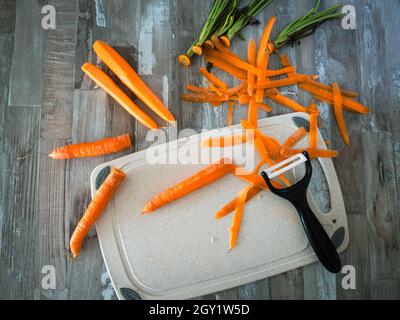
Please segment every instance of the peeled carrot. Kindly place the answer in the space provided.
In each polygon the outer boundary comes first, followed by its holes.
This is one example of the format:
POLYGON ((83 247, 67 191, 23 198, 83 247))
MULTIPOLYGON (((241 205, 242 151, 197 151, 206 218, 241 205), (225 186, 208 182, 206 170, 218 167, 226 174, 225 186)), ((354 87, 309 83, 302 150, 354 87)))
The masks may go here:
POLYGON ((266 76, 268 77, 272 77, 284 75, 288 75, 290 74, 294 75, 295 71, 295 69, 293 66, 289 66, 280 69, 272 70, 267 70, 266 76))
MULTIPOLYGON (((308 76, 305 80, 305 82, 316 87, 329 91, 332 91, 332 87, 331 87, 313 79, 309 77, 308 76)), ((358 97, 358 94, 355 92, 350 91, 346 90, 340 88, 341 94, 341 95, 346 96, 350 98, 354 98, 358 97)))
POLYGON ((251 72, 257 75, 264 75, 265 71, 255 67, 251 65, 237 57, 231 55, 227 53, 218 51, 217 50, 205 48, 205 51, 206 55, 224 60, 226 63, 230 64, 236 68, 244 70, 248 72, 251 72))
POLYGON ((272 81, 261 82, 254 85, 254 89, 267 89, 274 88, 296 84, 302 82, 304 82, 307 77, 307 75, 303 75, 299 76, 295 76, 288 78, 272 81))
POLYGON ((192 84, 187 84, 186 87, 187 90, 198 93, 210 93, 210 90, 207 88, 199 87, 192 84))
MULTIPOLYGON (((326 101, 331 104, 333 104, 333 96, 332 92, 323 89, 309 84, 310 83, 302 83, 298 86, 303 90, 309 92, 314 95, 316 99, 320 100, 319 97, 323 98, 326 101)), ((351 111, 360 113, 365 114, 369 112, 369 109, 358 102, 350 98, 343 96, 342 99, 343 107, 346 109, 351 111)))
POLYGON ((270 106, 266 104, 262 103, 257 103, 257 107, 262 109, 267 112, 271 112, 272 110, 270 106))
MULTIPOLYGON (((248 63, 254 66, 256 65, 256 43, 254 39, 250 39, 248 43, 248 48, 247 55, 248 63)), ((255 75, 250 72, 249 71, 247 76, 248 80, 248 95, 252 97, 254 84, 255 82, 255 75)))
POLYGON ((79 255, 83 241, 86 236, 91 228, 95 223, 105 209, 111 198, 118 188, 124 179, 125 175, 122 171, 116 168, 112 168, 109 174, 103 183, 100 187, 96 192, 92 200, 78 224, 75 229, 71 237, 70 242, 70 249, 74 258, 75 258, 79 255))
POLYGON ((286 139, 282 146, 283 149, 287 149, 292 147, 295 145, 306 136, 307 132, 307 130, 303 127, 302 127, 298 129, 291 135, 286 139))
POLYGON ((97 67, 89 63, 85 63, 82 67, 82 70, 100 87, 106 92, 115 100, 129 113, 141 123, 147 127, 151 129, 157 129, 158 125, 129 98, 116 84, 107 74, 97 67))
POLYGON ((295 101, 285 96, 278 94, 279 95, 271 96, 270 99, 284 106, 288 107, 294 111, 297 112, 307 112, 307 110, 306 108, 295 101))
POLYGON ((342 97, 339 85, 335 82, 333 84, 332 82, 333 97, 333 101, 335 117, 338 125, 339 130, 344 141, 346 145, 350 145, 350 141, 349 136, 347 132, 346 127, 343 116, 342 103, 342 97))
POLYGON ((93 142, 88 142, 73 144, 68 145, 54 149, 48 156, 54 159, 60 160, 83 157, 93 157, 118 152, 131 147, 132 146, 130 137, 127 133, 119 136, 107 138, 93 142))
POLYGON ((214 163, 199 171, 190 177, 175 185, 163 191, 152 198, 146 203, 142 210, 142 213, 149 213, 164 205, 180 198, 217 180, 234 170, 233 164, 229 163, 228 159, 224 158, 214 163))
POLYGON ((209 88, 211 92, 215 92, 219 97, 220 95, 220 97, 224 95, 224 94, 221 90, 208 80, 206 80, 209 86, 209 88))
POLYGON ((249 191, 251 190, 252 186, 250 185, 248 186, 247 186, 239 193, 238 200, 236 203, 235 212, 232 221, 232 225, 230 229, 230 238, 229 245, 231 250, 235 247, 237 240, 241 224, 243 212, 244 205, 249 191))
POLYGON ((134 70, 112 47, 101 41, 97 40, 93 45, 93 49, 101 59, 120 79, 132 92, 159 116, 163 119, 169 122, 176 122, 173 116, 167 108, 162 102, 154 93, 143 81, 134 70))
MULTIPOLYGON (((236 197, 229 202, 220 209, 215 215, 215 219, 220 219, 235 210, 236 205, 238 202, 239 197, 236 197)), ((257 186, 251 186, 250 191, 249 189, 246 199, 246 203, 250 200, 261 191, 263 190, 263 189, 257 186)))
POLYGON ((229 101, 228 104, 228 111, 227 118, 228 126, 230 127, 232 125, 233 115, 233 109, 234 103, 233 101, 229 101))
POLYGON ((247 72, 232 65, 224 61, 223 59, 212 56, 206 54, 205 59, 206 57, 206 62, 210 62, 213 66, 226 72, 238 79, 243 81, 247 79, 247 72))
POLYGON ((227 46, 225 46, 223 42, 215 35, 214 34, 211 38, 212 44, 213 42, 214 47, 216 50, 230 54, 238 58, 240 58, 230 50, 229 50, 227 46))
POLYGON ((245 94, 240 94, 238 100, 239 104, 246 105, 250 103, 251 99, 251 97, 249 95, 245 94))
POLYGON ((231 146, 244 143, 246 142, 246 136, 244 135, 229 135, 231 136, 215 137, 209 138, 202 141, 202 146, 205 147, 224 147, 231 146))
POLYGON ((317 148, 317 127, 318 115, 314 113, 313 113, 309 115, 309 145, 310 149, 313 149, 317 148))
POLYGON ((211 93, 209 94, 183 94, 181 95, 181 99, 182 101, 193 102, 219 102, 228 101, 230 97, 226 94, 221 95, 223 96, 219 96, 216 94, 211 93))
POLYGON ((314 149, 309 148, 301 149, 283 149, 282 147, 281 151, 281 155, 285 158, 287 158, 299 153, 306 151, 309 153, 310 158, 317 158, 319 157, 324 158, 328 158, 337 157, 339 153, 337 151, 333 150, 318 149, 314 148, 314 149))
POLYGON ((256 127, 257 127, 257 122, 258 118, 257 107, 256 97, 252 97, 250 101, 249 107, 248 110, 248 121, 256 127))
POLYGON ((208 72, 206 68, 202 67, 199 70, 202 75, 213 84, 219 88, 220 89, 228 90, 228 85, 223 81, 216 76, 216 75, 209 72, 208 72))

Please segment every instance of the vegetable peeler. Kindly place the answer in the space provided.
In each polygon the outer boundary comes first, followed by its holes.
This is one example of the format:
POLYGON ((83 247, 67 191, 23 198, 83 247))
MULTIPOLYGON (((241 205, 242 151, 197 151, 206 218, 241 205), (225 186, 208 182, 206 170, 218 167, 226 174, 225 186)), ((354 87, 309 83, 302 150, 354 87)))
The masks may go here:
POLYGON ((341 269, 341 262, 338 254, 332 242, 320 223, 312 211, 308 203, 306 194, 312 174, 312 168, 310 159, 308 153, 304 151, 281 162, 269 168, 262 172, 262 176, 272 193, 290 201, 297 211, 306 234, 313 249, 320 261, 329 272, 338 273, 341 269), (271 184, 271 179, 303 163, 305 163, 306 169, 304 177, 294 184, 286 188, 276 188, 271 184))

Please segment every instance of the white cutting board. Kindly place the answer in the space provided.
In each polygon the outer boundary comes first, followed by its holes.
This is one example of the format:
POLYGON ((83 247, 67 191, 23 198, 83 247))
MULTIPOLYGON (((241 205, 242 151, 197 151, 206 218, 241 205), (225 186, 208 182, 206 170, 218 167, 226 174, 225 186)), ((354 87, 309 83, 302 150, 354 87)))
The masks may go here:
MULTIPOLYGON (((227 176, 209 186, 192 193, 147 215, 140 214, 142 208, 148 199, 168 187, 184 179, 206 165, 204 164, 150 164, 145 160, 154 148, 135 153, 103 164, 95 168, 91 177, 92 197, 96 190, 96 180, 100 172, 104 173, 110 165, 120 168, 128 175, 96 225, 103 256, 117 295, 121 299, 137 298, 148 299, 185 299, 218 291, 268 277, 308 264, 317 260, 307 240, 297 214, 291 204, 267 191, 263 191, 246 205, 237 245, 230 253, 228 243, 232 214, 219 220, 214 219, 214 213, 235 196, 247 184, 233 176, 227 176)), ((332 161, 328 159, 319 159, 329 187, 331 210, 322 214, 310 192, 308 196, 311 207, 330 236, 334 239, 339 252, 344 250, 348 243, 348 226, 341 191, 332 161)), ((260 120, 258 129, 275 137, 282 142, 297 129, 293 117, 308 119, 308 115, 303 113, 294 113, 260 120)), ((159 150, 187 150, 198 147, 198 141, 181 139, 155 148, 159 150)), ((318 147, 326 149, 326 145, 319 133, 318 147)), ((307 146, 308 135, 297 147, 307 146)), ((219 135, 223 130, 216 130, 211 134, 219 135)), ((229 129, 236 130, 242 127, 238 125, 229 129)), ((235 148, 233 158, 238 154, 235 148)))

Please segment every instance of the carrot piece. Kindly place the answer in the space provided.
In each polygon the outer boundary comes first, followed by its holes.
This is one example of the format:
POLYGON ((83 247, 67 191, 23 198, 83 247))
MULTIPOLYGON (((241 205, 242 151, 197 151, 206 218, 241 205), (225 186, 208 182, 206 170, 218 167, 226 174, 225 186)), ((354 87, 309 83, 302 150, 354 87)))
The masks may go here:
POLYGON ((267 89, 279 87, 292 85, 297 83, 304 82, 307 77, 306 75, 303 75, 299 76, 295 76, 288 78, 272 81, 261 82, 254 85, 255 90, 256 89, 267 89))
POLYGON ((266 68, 268 64, 268 44, 270 36, 273 26, 276 21, 277 17, 276 16, 272 16, 267 23, 265 27, 260 41, 260 45, 257 54, 257 58, 256 63, 257 67, 262 68, 266 68))
POLYGON ((85 63, 82 67, 82 70, 101 88, 107 93, 115 100, 130 114, 141 123, 147 127, 151 129, 156 129, 159 127, 152 118, 151 118, 136 105, 117 85, 107 74, 97 67, 89 63, 85 63))
POLYGON ((227 118, 228 126, 230 127, 232 125, 233 111, 234 102, 233 101, 229 101, 228 104, 228 111, 227 118))
POLYGON ((224 93, 212 83, 208 80, 206 80, 209 86, 210 90, 210 91, 215 92, 219 97, 220 95, 220 97, 224 95, 224 93))
MULTIPOLYGON (((256 138, 254 142, 256 148, 262 157, 269 167, 271 167, 276 164, 271 160, 271 159, 268 154, 261 139, 260 138, 256 138)), ((290 186, 291 184, 289 180, 282 174, 281 173, 278 177, 286 186, 290 186)))
POLYGON ((95 223, 105 209, 111 198, 118 188, 124 179, 125 175, 122 171, 116 168, 112 168, 109 174, 103 183, 100 187, 96 192, 91 202, 87 208, 84 214, 76 227, 71 237, 70 242, 70 249, 74 258, 75 258, 79 255, 83 241, 86 236, 91 228, 95 223))
POLYGON ((205 48, 209 48, 214 49, 214 45, 211 40, 206 40, 203 45, 205 48))
MULTIPOLYGON (((303 83, 299 84, 299 86, 302 90, 306 91, 314 95, 316 99, 321 100, 318 98, 323 98, 325 103, 326 102, 330 104, 333 104, 333 96, 332 92, 309 84, 310 83, 303 83)), ((346 109, 351 111, 360 113, 365 114, 369 112, 369 109, 358 102, 350 98, 343 96, 342 99, 343 107, 346 109)))
POLYGON ((290 66, 279 69, 273 70, 267 70, 266 76, 268 77, 272 77, 284 75, 286 74, 287 75, 291 74, 294 75, 295 73, 295 69, 293 66, 290 66))
POLYGON ((289 60, 287 56, 284 54, 283 53, 280 57, 281 63, 283 67, 292 67, 293 69, 289 72, 288 73, 288 77, 291 77, 295 75, 295 70, 292 64, 289 60))
POLYGON ((210 92, 211 91, 207 88, 199 87, 192 84, 187 84, 186 87, 187 90, 198 93, 204 93, 206 94, 210 92))
POLYGON ((271 112, 272 110, 270 106, 266 104, 262 103, 257 103, 257 107, 261 108, 262 109, 267 112, 271 112))
POLYGON ((190 67, 191 62, 190 58, 187 55, 183 54, 178 57, 178 62, 184 66, 188 67, 189 65, 190 67))
POLYGON ((265 71, 255 67, 242 60, 239 58, 225 52, 221 52, 214 49, 211 49, 205 48, 205 51, 206 55, 221 59, 225 61, 226 63, 230 64, 236 68, 251 72, 257 75, 264 75, 265 71))
POLYGON ((306 151, 309 153, 310 158, 314 159, 315 158, 319 157, 324 158, 328 158, 337 157, 339 153, 338 152, 334 150, 316 149, 317 148, 312 149, 308 148, 302 149, 283 149, 282 147, 281 151, 281 155, 285 158, 287 158, 299 153, 306 151))
POLYGON ((349 136, 347 132, 346 127, 343 116, 342 103, 342 97, 339 85, 335 82, 333 84, 332 82, 333 97, 334 111, 336 120, 342 137, 346 145, 350 145, 350 141, 349 136))
POLYGON ((287 97, 280 94, 273 96, 270 97, 270 99, 284 106, 288 107, 294 111, 297 112, 307 112, 307 110, 306 108, 295 101, 287 97))
POLYGON ((224 71, 238 79, 244 81, 247 79, 247 72, 232 65, 226 62, 222 59, 211 56, 210 56, 206 54, 206 62, 208 62, 212 63, 213 67, 215 67, 224 71))
POLYGON ((298 129, 291 135, 286 139, 282 146, 283 149, 287 149, 292 147, 295 145, 307 135, 307 130, 303 127, 302 127, 298 129))
POLYGON ((205 147, 224 147, 236 145, 241 144, 246 142, 246 136, 244 135, 230 135, 232 136, 217 137, 213 137, 206 139, 202 141, 202 146, 205 147))
POLYGON ((216 75, 209 72, 208 72, 206 68, 202 67, 199 70, 202 75, 213 84, 219 88, 222 89, 226 90, 228 89, 228 85, 223 81, 216 76, 216 75))
MULTIPOLYGON (((248 43, 248 51, 247 55, 248 63, 254 66, 256 65, 256 43, 254 39, 250 39, 248 43)), ((248 80, 248 95, 251 96, 252 96, 253 92, 253 89, 255 81, 255 75, 250 72, 249 71, 247 76, 248 80)))
POLYGON ((219 51, 224 52, 228 54, 230 54, 240 59, 239 57, 230 50, 229 50, 227 46, 225 46, 221 40, 215 35, 214 34, 211 38, 211 40, 213 44, 215 49, 219 51))
POLYGON ((217 180, 234 170, 233 164, 229 163, 228 159, 224 158, 202 169, 190 177, 167 189, 156 195, 148 201, 142 209, 142 213, 149 213, 164 205, 180 198, 217 180))
MULTIPOLYGON (((225 216, 232 212, 235 208, 238 201, 238 197, 236 197, 229 202, 220 209, 215 215, 215 219, 220 219, 225 216)), ((257 186, 251 186, 247 196, 246 201, 247 202, 250 200, 261 191, 263 190, 263 189, 257 186)))
POLYGON ((229 38, 226 36, 222 36, 219 38, 222 43, 227 47, 230 47, 231 46, 231 42, 229 38))
MULTIPOLYGON (((316 87, 329 91, 333 91, 331 87, 313 79, 309 77, 308 76, 305 80, 305 82, 316 87)), ((359 96, 356 92, 354 92, 346 90, 340 88, 341 94, 341 95, 346 96, 350 98, 355 98, 359 96)))
POLYGON ((181 95, 181 99, 182 101, 191 102, 219 102, 228 101, 229 97, 226 93, 221 96, 216 95, 218 94, 214 94, 210 93, 212 94, 183 94, 181 95))
POLYGON ((251 100, 251 97, 249 95, 245 94, 240 94, 238 100, 239 104, 246 105, 244 104, 249 104, 251 100))
POLYGON ((257 127, 258 114, 257 113, 257 105, 256 98, 254 97, 251 98, 248 110, 248 121, 256 127, 257 127))
POLYGON ((236 203, 235 212, 233 216, 232 223, 232 225, 230 229, 230 238, 229 245, 231 250, 235 247, 237 240, 241 224, 244 205, 245 204, 248 193, 252 187, 250 184, 249 186, 247 186, 239 193, 238 200, 236 203))
POLYGON ((201 46, 197 45, 196 45, 191 48, 193 52, 197 55, 201 56, 203 54, 203 50, 201 46))
POLYGON ((228 89, 226 92, 228 95, 232 95, 237 93, 241 93, 240 92, 242 88, 247 86, 247 82, 243 81, 245 82, 243 82, 228 89))
POLYGON ((309 147, 310 149, 314 149, 317 148, 317 129, 318 115, 314 113, 313 113, 309 115, 309 147))
POLYGON ((309 105, 307 109, 307 112, 310 113, 315 113, 319 114, 319 112, 317 108, 317 105, 312 101, 309 105))
POLYGON ((93 45, 93 49, 101 59, 120 79, 131 91, 161 118, 169 122, 175 122, 175 119, 168 109, 163 103, 144 82, 135 71, 112 47, 101 41, 97 40, 93 45))
POLYGON ((127 133, 123 135, 107 138, 93 142, 88 142, 73 144, 68 145, 54 149, 49 155, 52 159, 60 160, 76 158, 83 157, 93 157, 118 152, 131 147, 132 145, 130 137, 127 133))

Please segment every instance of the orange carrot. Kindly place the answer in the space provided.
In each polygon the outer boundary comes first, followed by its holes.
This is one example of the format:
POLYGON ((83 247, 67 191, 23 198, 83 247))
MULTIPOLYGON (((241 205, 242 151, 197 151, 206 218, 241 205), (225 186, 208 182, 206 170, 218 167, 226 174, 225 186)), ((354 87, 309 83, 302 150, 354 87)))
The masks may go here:
MULTIPOLYGON (((298 85, 302 90, 306 91, 314 95, 316 99, 320 100, 319 97, 323 98, 326 101, 331 104, 333 104, 333 96, 332 92, 309 84, 310 83, 302 83, 298 85)), ((342 99, 343 107, 346 109, 351 111, 360 113, 365 114, 369 112, 369 109, 356 101, 350 98, 343 96, 342 99)))
POLYGON ((293 74, 293 76, 295 72, 295 68, 293 66, 290 66, 279 69, 273 70, 267 70, 266 76, 269 77, 273 77, 277 76, 293 74))
POLYGON ((299 76, 295 76, 288 78, 272 81, 261 82, 254 85, 254 89, 267 89, 279 87, 292 85, 297 83, 304 82, 307 77, 306 75, 303 75, 299 76))
POLYGON ((215 49, 219 51, 224 52, 228 54, 232 55, 238 58, 240 58, 230 50, 229 50, 227 46, 223 45, 225 44, 216 36, 214 34, 211 38, 211 40, 213 44, 215 49))
POLYGON ((315 158, 319 157, 324 158, 328 158, 337 157, 339 153, 338 152, 334 150, 316 149, 304 148, 306 149, 283 149, 282 147, 281 151, 281 155, 285 158, 287 158, 299 153, 306 151, 309 153, 310 158, 314 159, 315 158))
POLYGON ((271 112, 272 110, 270 106, 266 104, 262 103, 257 103, 257 107, 261 108, 262 109, 267 112, 271 112))
POLYGON ((256 97, 252 97, 252 98, 250 101, 249 107, 248 110, 248 121, 256 127, 257 127, 258 114, 257 113, 257 106, 256 97))
POLYGON ((198 45, 196 45, 191 48, 193 52, 197 55, 201 56, 203 53, 202 47, 198 45))
POLYGON ((251 97, 249 95, 245 94, 240 94, 238 100, 239 104, 246 105, 250 103, 251 99, 251 97))
POLYGON ((54 149, 48 156, 54 159, 60 160, 83 157, 93 157, 118 152, 131 147, 132 146, 130 137, 127 133, 123 135, 107 138, 93 142, 88 142, 73 144, 68 145, 54 149))
POLYGON ((334 111, 339 130, 344 141, 346 145, 350 145, 350 141, 349 136, 347 132, 346 127, 343 116, 342 103, 342 97, 339 85, 335 82, 333 84, 332 82, 333 97, 334 111))
POLYGON ((216 102, 227 101, 229 100, 229 96, 225 94, 224 93, 221 97, 216 94, 210 93, 212 94, 183 94, 181 95, 181 99, 182 101, 193 102, 216 102))
POLYGON ((235 212, 233 216, 232 223, 232 225, 230 229, 230 238, 229 245, 231 250, 235 247, 237 240, 241 224, 244 205, 249 191, 251 190, 252 186, 250 185, 248 186, 247 186, 239 193, 238 200, 236 203, 235 212))
POLYGON ((306 136, 307 132, 307 130, 303 127, 302 127, 298 129, 291 135, 286 139, 282 146, 283 149, 288 149, 294 146, 295 145, 306 136))
POLYGON ((190 58, 187 55, 183 54, 178 57, 178 62, 183 65, 187 67, 190 66, 191 62, 190 58))
POLYGON ((224 94, 221 90, 208 80, 206 80, 209 86, 209 88, 211 92, 215 92, 219 97, 220 95, 220 97, 224 95, 224 94))
POLYGON ((211 91, 207 88, 199 87, 192 84, 187 84, 186 86, 187 90, 198 93, 206 93, 206 94, 210 92, 211 91))
POLYGON ((309 115, 309 145, 310 149, 314 149, 317 148, 317 130, 318 130, 317 126, 318 116, 316 113, 313 113, 309 115))
POLYGON ((101 41, 97 40, 93 45, 93 49, 101 59, 119 78, 132 92, 159 116, 163 119, 169 122, 176 122, 173 116, 167 108, 162 102, 154 93, 143 81, 134 70, 112 47, 101 41))
MULTIPOLYGON (((308 76, 305 80, 305 82, 313 86, 332 92, 332 87, 331 87, 313 79, 309 77, 308 76)), ((340 88, 341 94, 350 98, 354 98, 358 97, 358 94, 355 92, 344 90, 340 88)))
POLYGON ((214 45, 211 40, 206 40, 203 45, 205 48, 209 48, 214 49, 214 45))
POLYGON ((293 69, 288 72, 288 77, 291 77, 295 75, 295 70, 291 63, 290 62, 288 58, 285 54, 282 54, 280 57, 281 62, 282 66, 286 68, 287 67, 292 67, 293 69))
POLYGON ((245 81, 228 89, 226 93, 229 95, 232 95, 240 92, 242 89, 247 87, 247 82, 245 81))
POLYGON ((247 79, 247 72, 232 65, 226 62, 222 59, 211 56, 210 56, 206 54, 205 59, 206 57, 206 62, 210 62, 213 66, 226 72, 238 79, 243 81, 247 79))
POLYGON ((112 168, 109 174, 103 183, 100 187, 96 192, 92 200, 78 224, 75 229, 71 237, 70 242, 70 249, 74 258, 75 258, 79 255, 83 241, 86 236, 91 228, 95 223, 105 209, 111 198, 122 182, 125 178, 125 174, 120 170, 116 168, 112 168))
POLYGON ((307 110, 306 108, 295 101, 287 97, 280 94, 279 94, 275 96, 271 96, 270 99, 284 106, 288 107, 294 111, 297 112, 307 112, 307 110))
MULTIPOLYGON (((235 210, 236 205, 238 202, 239 197, 236 197, 229 202, 224 206, 215 214, 215 218, 217 219, 221 219, 223 217, 227 215, 234 210, 235 210)), ((247 202, 250 200, 261 191, 263 190, 263 189, 257 186, 251 186, 247 196, 246 201, 247 202)))
POLYGON ((209 72, 208 72, 206 68, 202 67, 199 70, 202 75, 213 84, 219 88, 220 89, 228 90, 228 85, 216 76, 216 75, 209 72))
POLYGON ((152 198, 146 203, 142 210, 142 213, 149 213, 166 204, 178 199, 219 179, 234 170, 233 164, 231 164, 229 159, 224 158, 214 163, 199 171, 190 177, 175 185, 163 191, 152 198))
POLYGON ((246 136, 244 135, 229 135, 231 136, 215 137, 209 138, 202 141, 202 146, 205 147, 224 147, 236 145, 241 144, 246 142, 246 136))
MULTIPOLYGON (((247 60, 248 58, 248 63, 254 66, 256 65, 256 43, 254 39, 250 39, 248 43, 248 51, 247 56, 248 54, 247 60)), ((251 96, 252 96, 253 92, 253 88, 255 81, 255 75, 250 72, 249 71, 247 76, 248 80, 248 95, 251 96)))
POLYGON ((231 43, 230 39, 226 36, 222 36, 219 38, 222 43, 227 47, 230 47, 231 43))
POLYGON ((116 84, 107 74, 97 67, 89 63, 85 63, 82 67, 82 70, 100 87, 106 92, 115 100, 129 113, 134 117, 141 123, 151 129, 155 129, 159 126, 131 100, 116 84))
POLYGON ((251 72, 257 75, 264 75, 265 71, 255 67, 251 65, 237 57, 231 55, 227 53, 218 51, 217 50, 205 48, 205 51, 206 55, 224 60, 226 63, 230 64, 236 68, 244 70, 248 72, 251 72))

